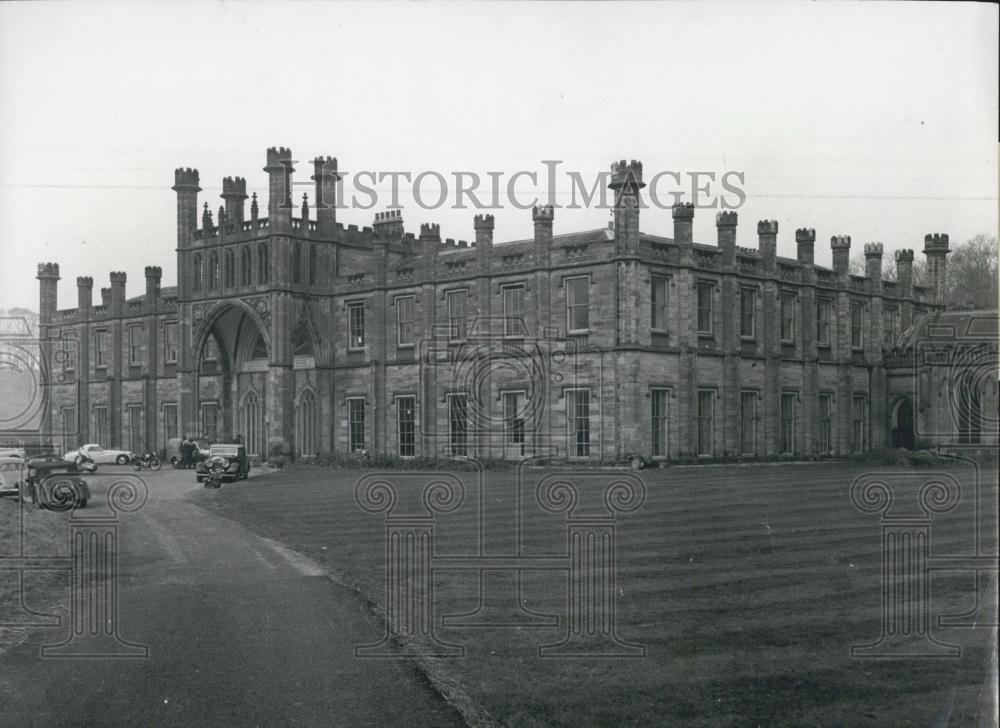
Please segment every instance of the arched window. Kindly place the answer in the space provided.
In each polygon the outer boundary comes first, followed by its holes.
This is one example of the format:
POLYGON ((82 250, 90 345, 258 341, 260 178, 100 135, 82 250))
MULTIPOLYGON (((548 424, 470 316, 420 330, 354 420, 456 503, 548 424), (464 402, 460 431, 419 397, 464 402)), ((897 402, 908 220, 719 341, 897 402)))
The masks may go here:
POLYGON ((227 249, 224 254, 224 286, 227 288, 231 288, 235 286, 235 255, 232 249, 227 249))
POLYGON ((304 390, 299 400, 296 421, 296 449, 299 457, 314 457, 317 453, 316 403, 312 390, 304 390))
POLYGON ((252 285, 252 253, 250 247, 246 247, 241 250, 241 284, 244 286, 248 286, 252 285))
POLYGON ((195 291, 200 291, 202 286, 203 268, 203 260, 201 254, 195 254, 193 260, 192 283, 192 289, 195 291))
POLYGON ((299 283, 301 279, 301 267, 302 263, 301 256, 301 244, 297 241, 292 242, 292 279, 293 283, 299 283))
POLYGON ((264 456, 260 410, 258 398, 255 392, 249 392, 244 399, 241 414, 241 422, 243 433, 243 441, 248 455, 264 456))
POLYGON ((219 279, 219 260, 217 252, 212 252, 209 257, 208 278, 207 289, 215 289, 218 287, 219 279))
POLYGON ((309 252, 309 285, 315 285, 317 280, 318 272, 318 246, 315 244, 311 244, 309 252))
POLYGON ((257 265, 258 263, 258 284, 264 284, 268 282, 270 277, 269 266, 269 258, 266 246, 262 244, 258 246, 257 252, 258 256, 257 265))

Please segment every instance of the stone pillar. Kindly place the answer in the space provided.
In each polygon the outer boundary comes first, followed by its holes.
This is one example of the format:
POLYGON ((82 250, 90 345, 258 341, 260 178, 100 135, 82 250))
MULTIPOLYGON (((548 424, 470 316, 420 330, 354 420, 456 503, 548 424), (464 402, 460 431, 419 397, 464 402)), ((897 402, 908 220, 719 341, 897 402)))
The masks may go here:
POLYGON ((850 257, 851 240, 850 236, 831 236, 831 245, 833 265, 833 269, 840 278, 846 281, 849 275, 850 257))
POLYGON ((108 370, 109 404, 109 435, 112 441, 111 447, 128 448, 124 437, 123 418, 122 381, 127 371, 127 355, 123 320, 126 296, 126 274, 122 272, 110 272, 111 292, 111 311, 112 321, 109 354, 110 364, 108 370))
MULTIPOLYGON (((778 231, 778 222, 775 220, 760 220, 757 226, 759 255, 766 273, 772 273, 776 268, 776 238, 778 231)), ((765 317, 765 322, 769 320, 765 317)))
POLYGON ((292 208, 291 193, 292 175, 294 171, 294 162, 291 150, 283 147, 277 148, 272 147, 267 150, 267 165, 263 170, 268 173, 269 183, 268 213, 270 229, 284 231, 290 229, 290 224, 292 208))
POLYGON ((77 361, 76 371, 78 432, 81 444, 90 442, 90 409, 89 384, 91 367, 90 362, 90 322, 92 314, 93 277, 77 277, 78 294, 77 361))
POLYGON ((806 266, 810 266, 814 265, 814 247, 816 236, 815 230, 811 228, 798 228, 796 232, 797 258, 800 263, 806 266))
POLYGON ((897 269, 897 293, 900 299, 900 316, 901 330, 906 331, 912 324, 912 298, 913 266, 914 252, 909 249, 900 249, 895 252, 895 257, 897 269))

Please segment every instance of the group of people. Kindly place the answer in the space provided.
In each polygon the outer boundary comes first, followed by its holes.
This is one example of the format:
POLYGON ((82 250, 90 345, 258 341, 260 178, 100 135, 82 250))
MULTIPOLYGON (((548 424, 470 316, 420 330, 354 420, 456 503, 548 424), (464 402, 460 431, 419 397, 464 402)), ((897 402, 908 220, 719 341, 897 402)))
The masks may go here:
POLYGON ((196 441, 185 436, 179 444, 180 456, 179 468, 194 468, 200 456, 200 447, 196 441))

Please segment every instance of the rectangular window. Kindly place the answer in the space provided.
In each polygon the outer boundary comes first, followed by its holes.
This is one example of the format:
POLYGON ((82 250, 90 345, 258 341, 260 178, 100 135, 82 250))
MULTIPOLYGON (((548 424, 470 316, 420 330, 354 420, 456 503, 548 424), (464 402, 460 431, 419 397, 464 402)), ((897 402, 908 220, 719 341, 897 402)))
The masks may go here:
POLYGON ((177 349, 178 340, 177 339, 177 322, 168 322, 164 324, 164 357, 165 363, 176 363, 178 358, 177 349))
POLYGON ((709 456, 714 455, 714 444, 713 440, 714 428, 714 400, 715 394, 714 390, 699 390, 697 402, 698 434, 698 455, 709 456))
POLYGON ((782 342, 790 342, 794 340, 794 305, 795 299, 794 295, 788 294, 783 294, 780 298, 780 334, 782 342))
POLYGON ((61 407, 62 433, 62 443, 64 452, 74 449, 83 443, 78 443, 78 435, 76 407, 61 407))
POLYGON ((527 330, 524 318, 524 298, 525 290, 523 285, 507 286, 502 289, 503 298, 504 336, 524 336, 527 330))
POLYGON ((652 456, 657 457, 668 457, 668 432, 667 428, 668 398, 669 391, 665 389, 652 389, 651 394, 652 436, 652 456))
POLYGON ((831 343, 829 334, 830 326, 831 304, 830 299, 817 299, 816 318, 816 337, 818 345, 827 346, 831 343))
POLYGON ((852 406, 852 441, 851 446, 852 452, 858 453, 862 453, 866 451, 866 425, 867 421, 866 402, 866 397, 862 396, 854 396, 852 406))
POLYGON ((94 425, 93 436, 94 441, 106 448, 110 447, 109 436, 109 429, 108 408, 105 406, 95 406, 93 410, 94 425))
POLYGON ((127 445, 128 449, 132 452, 141 454, 145 449, 144 445, 142 407, 141 405, 130 405, 126 407, 127 445))
POLYGON ((783 393, 781 396, 781 435, 780 452, 783 454, 794 454, 795 450, 795 423, 796 395, 792 393, 783 393))
POLYGON ((755 306, 756 290, 751 288, 742 288, 740 292, 740 337, 755 338, 755 306))
POLYGON ((163 420, 164 424, 163 431, 163 437, 164 445, 171 439, 179 437, 178 409, 176 403, 163 403, 163 420))
POLYGON ((208 439, 210 443, 218 442, 218 405, 214 402, 206 402, 201 404, 201 413, 202 437, 208 439))
POLYGON ((894 344, 896 336, 898 310, 891 308, 887 308, 884 312, 884 344, 886 348, 892 348, 894 344))
POLYGON ((525 423, 523 413, 525 401, 525 392, 503 392, 503 397, 505 440, 505 446, 504 450, 506 455, 524 455, 525 433, 525 423))
POLYGON ((402 457, 413 457, 415 453, 415 397, 411 396, 397 398, 398 454, 402 457))
POLYGON ((669 279, 663 276, 652 275, 650 279, 651 285, 650 295, 651 305, 651 328, 658 331, 668 331, 668 313, 669 279))
POLYGON ((448 396, 449 432, 450 454, 458 456, 466 456, 468 452, 467 440, 468 422, 467 396, 463 394, 453 394, 448 396))
POLYGON ((850 312, 851 340, 851 344, 852 348, 857 349, 863 348, 863 304, 860 302, 852 302, 850 312))
POLYGON ((757 395, 755 391, 741 392, 741 409, 740 413, 741 433, 741 444, 740 453, 746 455, 754 455, 756 442, 756 413, 757 395))
POLYGON ((832 452, 832 396, 829 394, 820 394, 818 398, 818 417, 817 440, 817 450, 819 454, 828 454, 832 452))
POLYGON ((138 365, 142 363, 142 328, 138 325, 132 325, 127 328, 127 339, 129 362, 130 365, 138 365))
POLYGON ((351 452, 359 452, 365 450, 365 422, 366 402, 364 398, 351 398, 347 400, 348 404, 349 444, 349 448, 351 452))
POLYGON ((349 349, 360 349, 365 347, 365 303, 353 303, 348 305, 349 319, 349 349))
POLYGON ((590 282, 589 277, 576 277, 565 280, 567 316, 567 331, 571 332, 578 331, 585 331, 589 329, 589 296, 590 282))
POLYGON ((400 346, 410 346, 414 344, 415 314, 415 296, 402 296, 395 299, 397 322, 397 344, 400 346))
POLYGON ((711 334, 713 330, 713 305, 714 285, 710 283, 699 283, 697 286, 697 332, 700 334, 711 334))
POLYGON ((568 451, 571 457, 588 457, 590 453, 590 390, 566 390, 567 421, 569 438, 568 451))
POLYGON ((75 336, 71 333, 62 333, 61 338, 62 364, 64 370, 72 370, 76 368, 76 350, 77 348, 75 336))
POLYGON ((446 298, 449 329, 449 338, 453 340, 464 340, 467 334, 466 329, 466 305, 467 291, 463 288, 462 290, 447 291, 446 298))
POLYGON ((308 274, 309 278, 309 285, 316 285, 318 273, 318 246, 315 244, 311 244, 309 251, 309 270, 308 274))
POLYGON ((105 329, 99 329, 95 331, 95 367, 104 367, 108 366, 108 353, 107 349, 108 339, 108 331, 105 329))

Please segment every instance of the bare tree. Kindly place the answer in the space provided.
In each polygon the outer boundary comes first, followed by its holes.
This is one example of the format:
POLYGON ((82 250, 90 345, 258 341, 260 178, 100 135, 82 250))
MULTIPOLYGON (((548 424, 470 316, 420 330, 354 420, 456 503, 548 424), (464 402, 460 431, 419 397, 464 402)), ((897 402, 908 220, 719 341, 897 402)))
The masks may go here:
MULTIPOLYGON (((897 274, 895 256, 893 252, 889 252, 883 257, 882 270, 882 279, 888 281, 897 281, 897 274)), ((925 285, 925 261, 915 257, 912 268, 912 285, 925 285)), ((849 265, 849 272, 853 275, 866 276, 866 265, 863 253, 858 253, 851 257, 849 265)))
POLYGON ((980 234, 955 247, 948 258, 946 280, 946 300, 952 308, 996 309, 998 305, 998 249, 996 237, 980 234))

